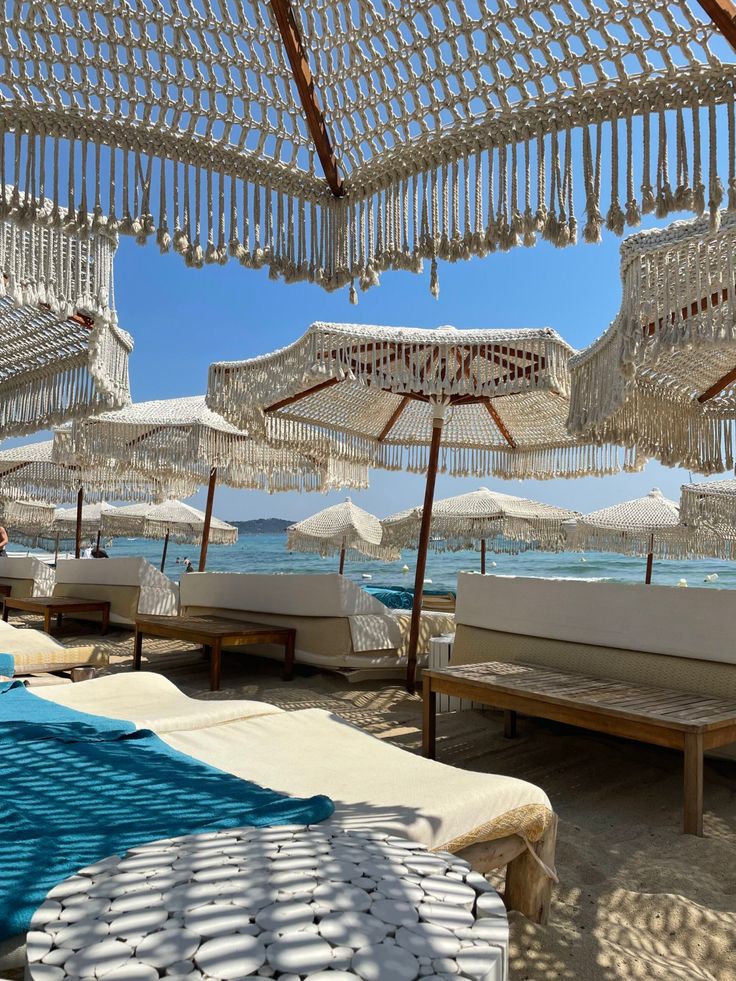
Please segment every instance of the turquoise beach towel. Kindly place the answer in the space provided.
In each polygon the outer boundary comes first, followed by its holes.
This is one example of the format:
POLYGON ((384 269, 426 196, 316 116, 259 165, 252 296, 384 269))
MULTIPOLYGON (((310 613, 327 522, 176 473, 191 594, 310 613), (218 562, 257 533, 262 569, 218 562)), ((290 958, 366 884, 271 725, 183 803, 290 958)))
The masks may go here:
POLYGON ((32 915, 52 886, 87 865, 140 844, 157 839, 245 825, 258 827, 285 824, 312 824, 328 818, 335 808, 330 799, 321 795, 306 799, 292 798, 222 772, 173 749, 148 730, 135 730, 132 724, 78 712, 36 697, 19 682, 0 683, 0 819, 5 845, 0 869, 0 940, 26 931, 32 915))

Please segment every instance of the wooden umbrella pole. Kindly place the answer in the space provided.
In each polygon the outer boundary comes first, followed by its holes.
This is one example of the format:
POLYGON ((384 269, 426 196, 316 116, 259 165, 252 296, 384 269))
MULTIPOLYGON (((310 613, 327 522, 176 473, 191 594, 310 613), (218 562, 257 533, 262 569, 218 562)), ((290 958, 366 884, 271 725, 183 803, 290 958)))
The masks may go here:
POLYGON ((160 566, 160 570, 163 574, 166 559, 169 541, 170 530, 167 528, 164 540, 161 562, 160 566))
POLYGON ((484 575, 486 574, 486 540, 482 538, 481 543, 481 574, 484 575))
POLYGON ((342 575, 344 571, 346 548, 344 540, 340 551, 339 564, 339 574, 342 575))
POLYGON ((652 579, 653 557, 654 536, 653 533, 650 537, 649 547, 649 551, 647 555, 646 564, 645 584, 651 584, 652 579))
POLYGON ((96 551, 99 551, 100 547, 101 528, 98 528, 96 539, 96 551))
POLYGON ((407 691, 411 694, 415 692, 416 672, 420 623, 427 555, 429 545, 434 495, 445 411, 446 406, 437 404, 435 410, 427 471, 423 509, 418 546, 408 654, 406 684, 407 691))
POLYGON ((212 467, 210 472, 204 522, 198 571, 203 573, 205 570, 210 531, 211 522, 217 476, 217 467, 212 467))
POLYGON ((56 533, 55 544, 54 569, 58 563, 59 547, 59 532, 56 533))
POLYGON ((80 486, 77 496, 76 523, 75 550, 75 558, 80 559, 81 549, 82 523, 82 512, 84 500, 84 488, 80 486))

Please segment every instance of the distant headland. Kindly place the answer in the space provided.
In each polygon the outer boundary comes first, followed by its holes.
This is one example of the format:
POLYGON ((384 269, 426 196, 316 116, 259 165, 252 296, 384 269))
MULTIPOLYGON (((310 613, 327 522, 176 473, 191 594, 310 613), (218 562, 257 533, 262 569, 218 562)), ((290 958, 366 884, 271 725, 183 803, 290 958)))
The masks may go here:
POLYGON ((294 523, 294 521, 276 518, 261 518, 243 521, 236 521, 232 522, 238 529, 240 535, 276 534, 284 533, 288 527, 294 523))

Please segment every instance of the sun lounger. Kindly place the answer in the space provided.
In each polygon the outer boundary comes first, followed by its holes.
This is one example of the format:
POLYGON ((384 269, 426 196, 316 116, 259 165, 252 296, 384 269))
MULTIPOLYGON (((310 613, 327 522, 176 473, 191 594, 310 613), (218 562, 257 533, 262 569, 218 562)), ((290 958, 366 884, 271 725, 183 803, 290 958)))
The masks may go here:
POLYGON ((556 821, 546 794, 536 786, 514 778, 465 771, 416 756, 365 733, 332 714, 316 709, 285 712, 264 703, 191 700, 163 677, 150 674, 109 676, 72 686, 39 690, 38 695, 79 710, 134 722, 139 728, 151 728, 172 747, 235 775, 296 796, 326 793, 337 805, 331 821, 350 828, 366 827, 406 836, 431 847, 460 853, 482 872, 507 866, 506 900, 524 914, 539 919, 546 918, 551 888, 556 821))
POLYGON ((0 556, 0 583, 10 587, 10 595, 16 598, 22 598, 46 596, 51 594, 54 582, 54 570, 46 563, 34 557, 17 556, 11 555, 0 556))
MULTIPOLYGON (((57 565, 53 596, 106 601, 110 602, 110 623, 133 628, 136 614, 175 615, 178 611, 178 590, 174 583, 143 558, 132 557, 128 558, 103 559, 60 560, 57 565)), ((100 613, 87 614, 75 614, 79 619, 100 618, 100 613)))
MULTIPOLYGON (((183 577, 180 588, 182 614, 219 616, 293 627, 297 630, 296 661, 347 673, 355 680, 363 676, 404 676, 410 624, 408 611, 390 609, 346 577, 338 574, 312 575, 272 575, 229 573, 190 573, 183 577)), ((426 659, 430 637, 453 630, 454 621, 452 615, 428 612, 422 614, 419 652, 426 659)), ((283 649, 265 647, 250 648, 250 652, 282 659, 283 649)))
POLYGON ((12 654, 14 661, 14 673, 16 677, 57 672, 72 672, 79 668, 102 668, 108 664, 108 656, 93 645, 65 647, 44 632, 33 629, 17 628, 0 620, 0 653, 12 654))

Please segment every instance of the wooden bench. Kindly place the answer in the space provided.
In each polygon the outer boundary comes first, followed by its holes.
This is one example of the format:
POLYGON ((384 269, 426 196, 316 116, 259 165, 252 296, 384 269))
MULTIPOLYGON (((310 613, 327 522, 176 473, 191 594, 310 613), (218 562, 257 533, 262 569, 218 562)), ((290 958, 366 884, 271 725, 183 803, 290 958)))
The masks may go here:
POLYGON ((295 651, 296 630, 291 628, 206 615, 196 616, 172 616, 138 615, 135 621, 134 656, 133 670, 141 670, 142 644, 144 635, 174 639, 201 645, 210 659, 210 690, 216 691, 220 688, 221 654, 223 646, 262 644, 284 644, 285 656, 282 677, 285 682, 292 679, 295 651))
POLYGON ((736 701, 668 689, 634 685, 614 680, 521 663, 491 662, 424 671, 423 754, 435 759, 436 739, 436 694, 444 693, 505 710, 504 733, 509 738, 516 736, 516 712, 574 725, 608 734, 681 750, 684 754, 684 833, 703 836, 703 751, 736 742, 736 701))
POLYGON ((51 617, 55 617, 57 627, 61 627, 63 616, 79 612, 101 612, 101 633, 105 634, 109 626, 110 612, 110 605, 109 601, 94 600, 64 596, 48 596, 20 598, 6 597, 3 601, 3 621, 8 622, 9 614, 11 610, 34 613, 44 616, 44 632, 51 633, 51 617))

